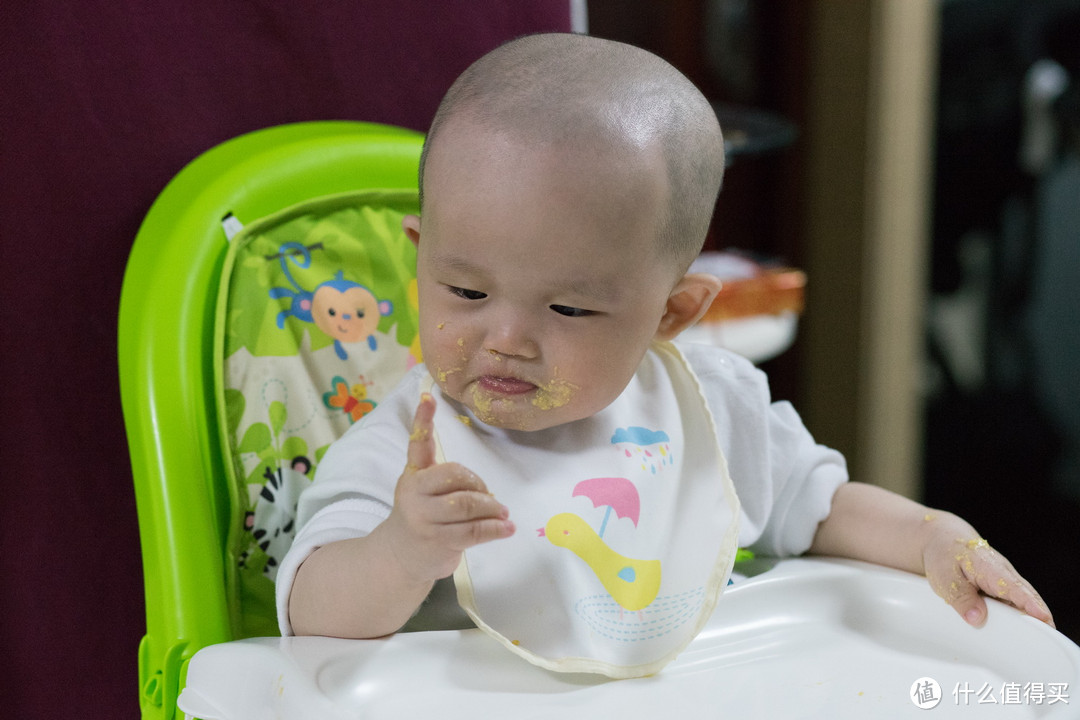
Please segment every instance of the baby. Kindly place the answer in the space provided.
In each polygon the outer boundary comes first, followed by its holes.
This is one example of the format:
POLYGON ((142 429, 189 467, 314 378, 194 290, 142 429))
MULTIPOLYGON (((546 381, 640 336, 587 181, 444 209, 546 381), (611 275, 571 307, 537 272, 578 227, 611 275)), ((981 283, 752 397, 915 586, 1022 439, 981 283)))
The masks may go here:
MULTIPOLYGON (((283 633, 369 638, 392 633, 436 610, 433 589, 457 580, 458 598, 474 622, 514 649, 523 635, 604 634, 579 630, 588 585, 622 627, 645 621, 665 597, 686 596, 685 637, 645 658, 616 656, 610 663, 641 667, 677 652, 700 627, 727 580, 736 543, 768 555, 818 554, 860 559, 918 573, 972 626, 986 618, 984 592, 1052 625, 1052 617, 1034 589, 963 520, 867 484, 848 482, 842 457, 814 442, 789 404, 770 402, 765 379, 749 362, 716 348, 669 343, 702 315, 720 288, 715 277, 686 273, 704 241, 723 173, 723 142, 715 114, 701 93, 673 67, 645 50, 588 36, 551 34, 524 37, 498 48, 472 65, 452 86, 436 114, 421 158, 421 217, 406 217, 403 228, 417 246, 421 344, 424 360, 375 410, 330 448, 299 508, 300 531, 278 574, 278 612, 283 633), (598 477, 630 505, 605 516, 607 501, 585 500, 582 479, 631 460, 620 478, 598 477), (517 629, 511 615, 546 615, 534 598, 539 592, 550 605, 569 599, 555 622, 517 629), (664 582, 685 576, 684 586, 665 590, 664 582), (546 590, 566 582, 578 591, 546 590), (650 532, 653 544, 632 544, 650 532)), ((549 649, 539 638, 535 656, 593 653, 592 646, 549 649)))

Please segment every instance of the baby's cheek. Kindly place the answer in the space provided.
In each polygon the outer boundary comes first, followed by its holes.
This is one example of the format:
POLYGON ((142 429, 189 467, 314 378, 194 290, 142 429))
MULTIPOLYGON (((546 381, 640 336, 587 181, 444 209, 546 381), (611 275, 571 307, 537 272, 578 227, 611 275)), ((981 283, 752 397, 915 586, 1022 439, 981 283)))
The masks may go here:
POLYGON ((445 324, 435 324, 421 337, 422 351, 430 373, 443 390, 457 399, 457 395, 453 390, 466 366, 467 357, 464 339, 448 333, 445 324))

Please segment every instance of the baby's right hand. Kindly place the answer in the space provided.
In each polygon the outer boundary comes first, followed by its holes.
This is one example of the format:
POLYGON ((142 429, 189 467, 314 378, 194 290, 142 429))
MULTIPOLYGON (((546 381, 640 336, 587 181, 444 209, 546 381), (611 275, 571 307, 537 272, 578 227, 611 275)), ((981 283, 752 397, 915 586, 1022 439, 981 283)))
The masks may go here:
POLYGON ((464 550, 478 544, 508 537, 516 531, 513 522, 508 519, 509 511, 490 494, 482 480, 470 470, 456 463, 437 463, 433 430, 435 399, 425 392, 417 409, 407 452, 407 465, 396 486, 394 506, 385 524, 392 534, 390 546, 405 572, 419 580, 435 580, 451 575, 457 567, 464 550))

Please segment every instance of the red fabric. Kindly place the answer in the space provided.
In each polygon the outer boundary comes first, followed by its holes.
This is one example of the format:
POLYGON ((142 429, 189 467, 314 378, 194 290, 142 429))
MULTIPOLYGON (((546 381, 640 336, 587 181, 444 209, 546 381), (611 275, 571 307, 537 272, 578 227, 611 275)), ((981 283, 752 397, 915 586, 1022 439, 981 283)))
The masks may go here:
POLYGON ((0 415, 4 470, 0 511, 0 669, 5 717, 137 717, 137 644, 145 627, 135 506, 119 400, 115 350, 117 309, 123 271, 134 235, 153 198, 187 161, 222 141, 256 128, 309 119, 365 119, 424 130, 443 91, 468 63, 498 43, 525 32, 569 29, 569 1, 429 0, 226 1, 56 0, 0 3, 0 227, 3 275, 0 323, 0 415))

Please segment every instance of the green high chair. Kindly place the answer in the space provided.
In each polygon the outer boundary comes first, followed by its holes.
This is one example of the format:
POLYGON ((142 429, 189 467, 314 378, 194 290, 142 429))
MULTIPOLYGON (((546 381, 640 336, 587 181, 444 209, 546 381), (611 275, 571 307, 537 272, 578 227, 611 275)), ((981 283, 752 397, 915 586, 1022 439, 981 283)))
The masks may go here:
MULTIPOLYGON (((739 578, 689 649, 656 676, 619 681, 547 672, 511 656, 478 628, 402 634, 371 641, 316 637, 278 638, 273 596, 275 565, 292 541, 296 496, 311 480, 328 444, 379 403, 411 365, 419 361, 414 248, 399 226, 403 215, 418 212, 416 181, 422 135, 375 124, 336 122, 280 126, 245 135, 211 149, 178 174, 156 200, 135 240, 123 286, 119 323, 121 390, 135 482, 144 566, 147 631, 138 649, 142 718, 164 720, 178 716, 177 697, 190 715, 206 718, 496 717, 645 718, 715 714, 857 718, 912 712, 911 681, 936 677, 944 692, 960 681, 1075 683, 1080 676, 1080 649, 1060 633, 993 601, 986 628, 972 629, 935 595, 924 578, 864 563, 823 558, 757 559, 739 566, 739 578)), ((1046 718, 1073 718, 1073 705, 1038 708, 1046 718)))
POLYGON ((359 122, 310 122, 263 129, 223 143, 195 159, 170 182, 152 206, 134 242, 121 293, 118 346, 122 401, 135 485, 143 558, 147 629, 138 651, 141 717, 172 719, 191 655, 205 646, 246 637, 277 634, 273 602, 272 567, 291 539, 290 505, 311 476, 325 446, 375 403, 419 357, 415 317, 415 250, 400 229, 400 217, 416 210, 417 169, 424 136, 405 129, 359 122), (340 332, 319 322, 318 312, 328 312, 326 299, 370 304, 367 325, 340 332), (308 381, 282 378, 280 363, 321 364, 308 381), (364 243, 380 248, 370 254, 364 243))

